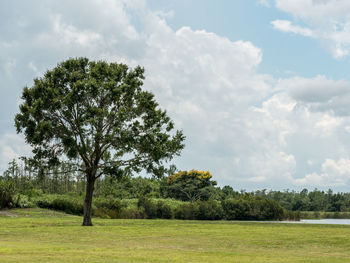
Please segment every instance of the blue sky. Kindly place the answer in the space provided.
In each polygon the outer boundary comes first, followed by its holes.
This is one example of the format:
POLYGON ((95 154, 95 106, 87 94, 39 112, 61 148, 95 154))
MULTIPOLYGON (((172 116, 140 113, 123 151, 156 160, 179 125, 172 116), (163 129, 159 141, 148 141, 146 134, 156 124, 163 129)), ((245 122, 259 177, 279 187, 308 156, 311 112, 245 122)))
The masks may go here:
POLYGON ((285 77, 289 75, 297 74, 306 77, 312 77, 319 74, 325 74, 330 77, 335 79, 342 78, 350 80, 350 75, 344 72, 344 68, 350 66, 349 59, 334 59, 329 55, 318 41, 293 34, 284 34, 274 29, 270 22, 277 19, 285 19, 289 20, 293 19, 293 15, 278 9, 272 4, 269 8, 255 0, 235 0, 237 1, 223 0, 219 2, 205 0, 201 1, 197 0, 188 1, 184 0, 176 1, 160 1, 154 0, 149 2, 149 5, 154 11, 159 9, 175 13, 172 17, 167 20, 169 25, 176 30, 186 25, 196 30, 205 30, 228 38, 233 41, 240 39, 250 41, 263 50, 263 60, 258 70, 279 77, 285 77))
POLYGON ((30 1, 0 1, 0 84, 2 109, 0 113, 0 170, 5 169, 8 161, 19 156, 30 154, 30 147, 25 144, 23 136, 16 134, 12 121, 19 106, 22 87, 32 85, 33 79, 67 58, 83 56, 95 59, 126 63, 132 66, 141 65, 146 69, 145 88, 154 92, 156 98, 187 136, 185 150, 175 162, 179 169, 210 170, 220 185, 231 185, 236 189, 326 189, 331 188, 337 191, 348 191, 350 184, 350 78, 348 71, 350 59, 350 2, 346 0, 246 0, 228 1, 171 0, 165 1, 127 0, 44 1, 36 0, 30 1))

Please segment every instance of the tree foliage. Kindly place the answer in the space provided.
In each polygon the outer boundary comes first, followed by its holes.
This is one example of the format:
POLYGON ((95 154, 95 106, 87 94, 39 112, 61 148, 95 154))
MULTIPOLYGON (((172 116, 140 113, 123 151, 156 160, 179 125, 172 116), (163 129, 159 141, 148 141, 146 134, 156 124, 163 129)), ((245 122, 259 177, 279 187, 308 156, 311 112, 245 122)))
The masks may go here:
POLYGON ((189 171, 182 171, 169 176, 168 175, 167 182, 167 193, 169 197, 175 198, 180 200, 193 202, 199 200, 208 200, 214 190, 215 192, 214 186, 216 185, 216 181, 212 181, 212 176, 210 172, 206 171, 191 170, 189 171))

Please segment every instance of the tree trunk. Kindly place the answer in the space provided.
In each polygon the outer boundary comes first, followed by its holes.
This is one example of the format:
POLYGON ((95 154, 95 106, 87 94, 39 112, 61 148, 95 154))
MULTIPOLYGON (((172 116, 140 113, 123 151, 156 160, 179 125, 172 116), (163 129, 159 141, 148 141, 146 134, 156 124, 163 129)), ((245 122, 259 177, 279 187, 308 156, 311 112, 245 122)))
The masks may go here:
POLYGON ((92 202, 94 187, 95 180, 90 178, 87 179, 86 190, 86 194, 84 204, 84 213, 83 226, 92 226, 91 216, 92 214, 92 202))

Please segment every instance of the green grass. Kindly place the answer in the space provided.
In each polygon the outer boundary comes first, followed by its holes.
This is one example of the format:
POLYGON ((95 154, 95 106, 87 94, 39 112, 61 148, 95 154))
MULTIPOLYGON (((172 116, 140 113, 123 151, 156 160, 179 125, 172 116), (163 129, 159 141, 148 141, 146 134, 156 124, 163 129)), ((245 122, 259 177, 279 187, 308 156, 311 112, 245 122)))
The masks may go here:
POLYGON ((256 263, 265 262, 350 262, 350 226, 326 225, 314 225, 242 222, 212 221, 147 220, 129 220, 93 219, 95 227, 80 227, 82 218, 42 209, 16 209, 0 213, 0 262, 134 262, 252 262, 256 263))

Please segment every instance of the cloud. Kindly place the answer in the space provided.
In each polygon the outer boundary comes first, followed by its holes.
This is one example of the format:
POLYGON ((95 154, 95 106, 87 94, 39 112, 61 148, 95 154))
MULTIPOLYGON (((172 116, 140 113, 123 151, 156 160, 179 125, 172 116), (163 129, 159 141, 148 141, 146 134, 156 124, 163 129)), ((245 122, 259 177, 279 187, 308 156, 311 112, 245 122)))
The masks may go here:
POLYGON ((328 49, 334 58, 341 58, 347 56, 350 50, 350 2, 346 0, 275 0, 275 4, 277 8, 287 13, 291 14, 294 18, 295 26, 291 21, 283 20, 277 20, 270 22, 273 24, 274 28, 283 32, 290 32, 308 37, 316 38, 326 45, 328 49), (309 27, 299 26, 300 22, 305 24, 309 27))
POLYGON ((318 102, 323 103, 331 100, 336 97, 340 97, 346 95, 350 93, 350 84, 343 80, 336 81, 328 79, 325 76, 319 75, 313 78, 292 77, 294 78, 284 79, 280 80, 277 86, 281 90, 285 90, 289 92, 290 96, 296 100, 304 102, 318 102))
POLYGON ((270 7, 270 3, 269 0, 258 0, 258 3, 264 6, 269 7, 270 7))
POLYGON ((290 13, 294 16, 304 19, 311 19, 320 23, 333 18, 340 20, 344 17, 349 16, 350 6, 349 1, 345 0, 275 0, 276 6, 280 9, 286 12, 290 13))
POLYGON ((275 29, 285 32, 291 32, 297 34, 298 34, 309 37, 313 37, 314 35, 313 31, 308 28, 304 28, 299 26, 291 25, 293 24, 289 21, 285 20, 276 20, 271 22, 275 29))
POLYGON ((15 134, 9 133, 4 133, 0 138, 0 170, 3 171, 7 169, 7 165, 9 161, 19 158, 20 156, 25 154, 25 155, 29 156, 31 154, 31 150, 29 146, 25 144, 25 143, 24 139, 20 136, 15 134))
POLYGON ((350 84, 344 80, 336 80, 327 79, 325 76, 319 75, 313 78, 308 78, 296 77, 278 80, 279 81, 275 89, 288 91, 286 92, 301 105, 308 107, 312 111, 326 112, 340 116, 349 116, 350 112, 349 102, 350 98, 350 84))
MULTIPOLYGON (((55 36, 59 41, 54 44, 61 45, 75 45, 85 47, 101 43, 102 42, 101 35, 95 32, 87 30, 79 30, 72 25, 66 24, 62 21, 62 17, 59 15, 55 15, 51 18, 52 22, 53 32, 55 36)), ((37 41, 42 42, 46 42, 46 43, 50 41, 50 35, 43 34, 38 37, 37 41)))
MULTIPOLYGON (((310 187, 308 188, 320 187, 327 188, 326 183, 322 185, 316 179, 315 175, 325 177, 330 181, 334 174, 324 168, 328 166, 322 165, 321 160, 329 159, 336 160, 349 158, 349 140, 348 131, 349 119, 348 115, 337 115, 334 106, 327 103, 330 99, 347 94, 347 85, 343 85, 343 81, 334 81, 318 76, 312 79, 294 78, 277 81, 276 87, 277 93, 263 102, 261 107, 255 107, 255 117, 251 119, 253 129, 245 129, 252 136, 244 142, 248 141, 253 145, 258 145, 254 152, 249 153, 250 174, 255 175, 248 179, 261 187, 267 182, 277 188, 283 185, 310 187), (309 99, 308 94, 299 93, 309 87, 313 88, 321 83, 320 78, 329 85, 330 89, 334 88, 334 92, 326 92, 322 87, 314 90, 313 94, 317 99, 309 99)), ((346 186, 338 181, 333 185, 339 188, 346 186)), ((336 173, 334 181, 339 177, 336 173)))
POLYGON ((340 159, 337 161, 330 159, 326 159, 322 165, 322 173, 314 173, 308 174, 304 177, 295 180, 296 183, 304 186, 329 187, 346 186, 350 179, 350 159, 340 159))

